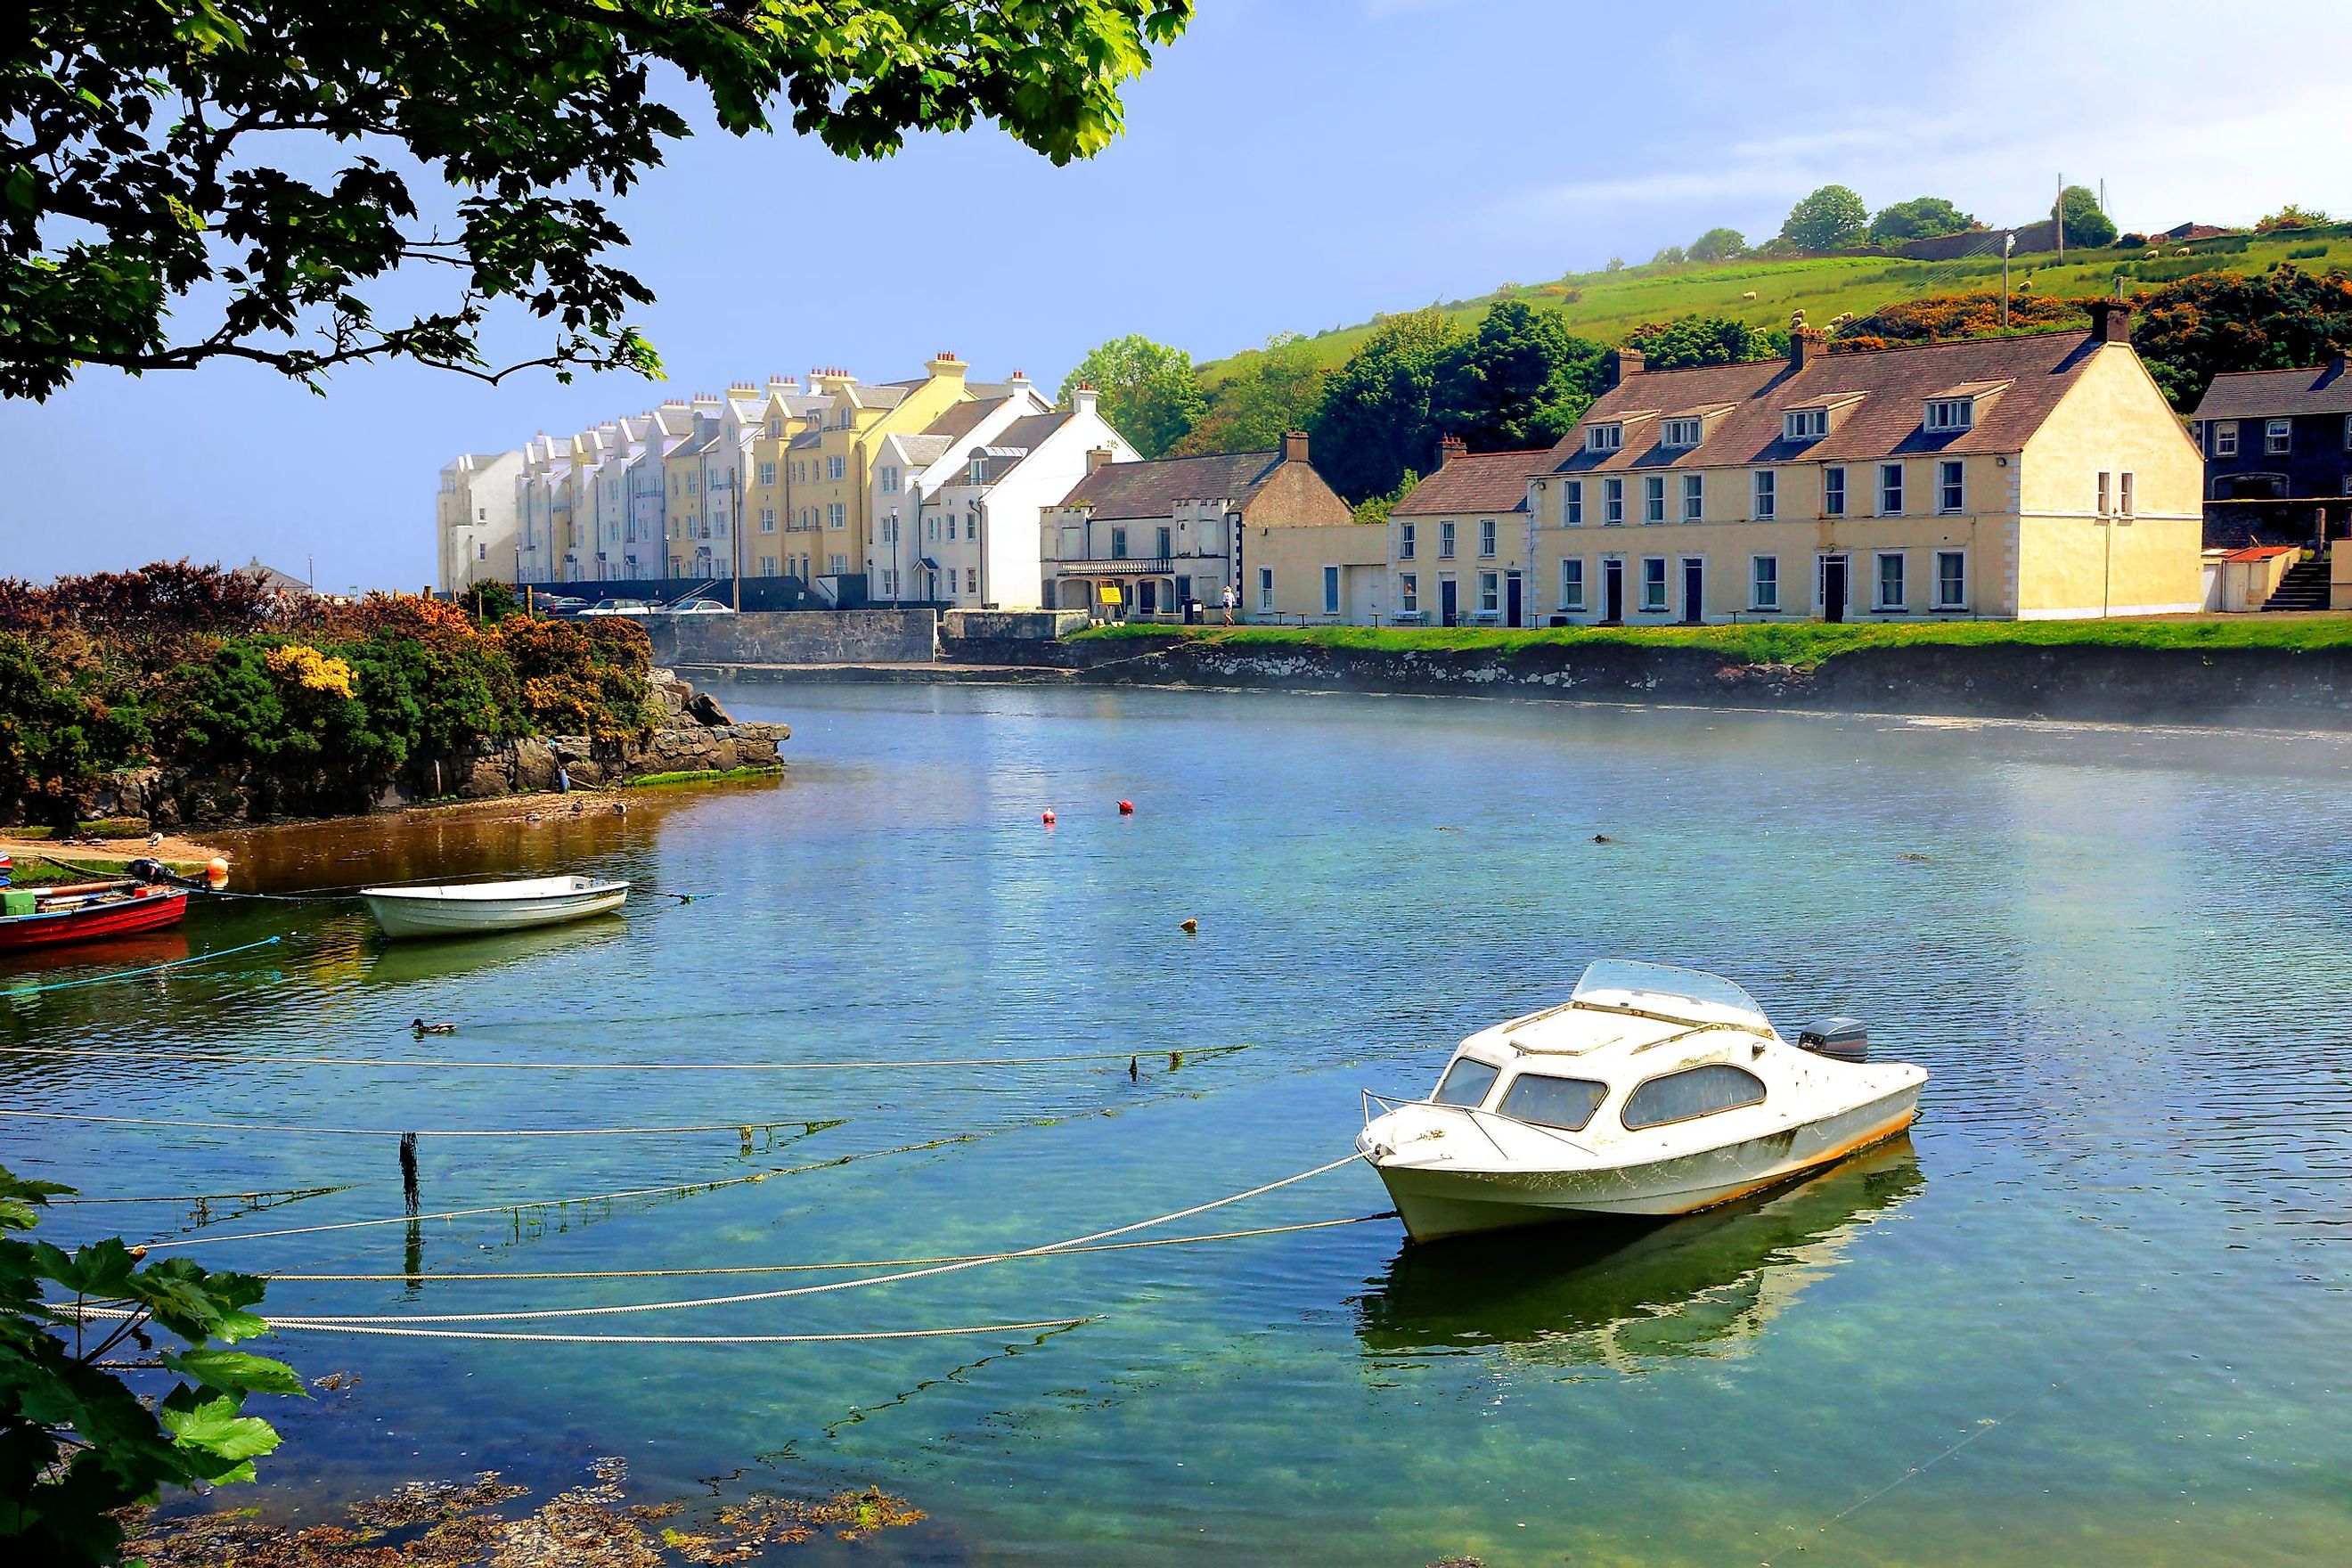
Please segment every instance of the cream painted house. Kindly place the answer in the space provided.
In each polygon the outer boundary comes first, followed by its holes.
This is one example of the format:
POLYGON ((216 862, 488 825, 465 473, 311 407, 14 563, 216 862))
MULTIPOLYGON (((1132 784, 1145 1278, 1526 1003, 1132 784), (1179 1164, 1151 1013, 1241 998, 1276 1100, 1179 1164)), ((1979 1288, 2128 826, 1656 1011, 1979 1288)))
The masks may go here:
POLYGON ((1544 450, 1468 455, 1459 437, 1441 441, 1439 467, 1392 507, 1386 531, 1390 618, 1402 625, 1489 625, 1517 626, 1528 624, 1531 605, 1526 579, 1533 540, 1529 523, 1533 475, 1550 461, 1544 450))
POLYGON ((512 581, 516 575, 518 542, 517 482, 523 468, 524 453, 517 451, 462 456, 441 468, 436 503, 437 581, 442 593, 458 595, 480 580, 512 581))
POLYGON ((2056 618, 2190 612, 2201 606, 2201 458, 2128 342, 2126 305, 2102 301, 2091 330, 1829 354, 1824 334, 1799 327, 1790 360, 1653 373, 1629 350, 1612 355, 1612 384, 1529 479, 1531 618, 1601 624, 1786 619, 2056 618))

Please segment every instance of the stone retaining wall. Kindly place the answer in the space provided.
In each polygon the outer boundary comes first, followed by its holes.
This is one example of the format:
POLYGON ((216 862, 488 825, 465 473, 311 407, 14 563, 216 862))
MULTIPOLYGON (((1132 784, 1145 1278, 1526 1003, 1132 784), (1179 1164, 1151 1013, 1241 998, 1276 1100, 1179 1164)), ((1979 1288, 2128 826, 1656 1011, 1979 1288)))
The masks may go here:
POLYGON ((929 609, 876 609, 838 611, 746 612, 742 614, 652 617, 644 623, 652 639, 655 664, 793 664, 929 663, 938 657, 940 612, 929 609))

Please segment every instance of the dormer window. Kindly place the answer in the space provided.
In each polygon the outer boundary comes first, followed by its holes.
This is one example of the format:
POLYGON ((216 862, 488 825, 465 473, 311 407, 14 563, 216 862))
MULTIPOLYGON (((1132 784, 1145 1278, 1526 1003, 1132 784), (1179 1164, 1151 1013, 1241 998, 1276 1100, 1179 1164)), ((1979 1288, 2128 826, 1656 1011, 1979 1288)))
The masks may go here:
POLYGON ((1784 438, 1791 442, 1810 442, 1826 437, 1829 425, 1829 411, 1825 406, 1790 410, 1784 415, 1784 438))
POLYGON ((1946 433, 1969 430, 1973 425, 1975 398, 1971 397, 1948 397, 1929 400, 1926 405, 1925 429, 1930 433, 1946 433))
POLYGON ((1663 423, 1661 445, 1669 448, 1692 448, 1701 444, 1703 434, 1703 420, 1698 417, 1669 418, 1663 423))
POLYGON ((1623 427, 1622 424, 1612 422, 1589 426, 1586 432, 1585 447, 1588 452, 1605 453, 1616 451, 1622 447, 1623 427))

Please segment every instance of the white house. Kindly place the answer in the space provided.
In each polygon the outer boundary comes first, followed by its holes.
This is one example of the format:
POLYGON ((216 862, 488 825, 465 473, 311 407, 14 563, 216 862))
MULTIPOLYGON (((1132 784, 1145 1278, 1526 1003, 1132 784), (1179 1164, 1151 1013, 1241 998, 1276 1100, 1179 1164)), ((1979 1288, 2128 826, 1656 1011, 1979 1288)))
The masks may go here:
POLYGON ((1098 413, 1096 392, 1082 388, 1074 394, 1073 408, 1026 413, 998 428, 953 442, 924 475, 921 511, 925 550, 923 587, 931 601, 965 608, 1034 609, 1045 606, 1043 560, 1045 511, 1059 505, 1095 466, 1138 461, 1137 450, 1098 413))
POLYGON ((442 468, 436 502, 438 583, 444 593, 459 594, 479 580, 507 581, 515 572, 518 539, 517 485, 525 458, 521 450, 461 456, 442 468))

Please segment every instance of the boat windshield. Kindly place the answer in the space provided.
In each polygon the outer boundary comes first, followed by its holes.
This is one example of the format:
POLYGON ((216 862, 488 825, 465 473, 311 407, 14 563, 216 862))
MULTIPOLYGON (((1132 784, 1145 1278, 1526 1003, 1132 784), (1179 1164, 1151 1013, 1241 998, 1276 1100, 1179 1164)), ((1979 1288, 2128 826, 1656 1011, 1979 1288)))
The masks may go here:
POLYGON ((1574 992, 1571 1005, 1628 1009, 1689 1023, 1732 1023, 1769 1028, 1764 1013, 1751 996, 1739 986, 1721 977, 1685 968, 1633 961, 1605 960, 1589 964, 1574 992))

